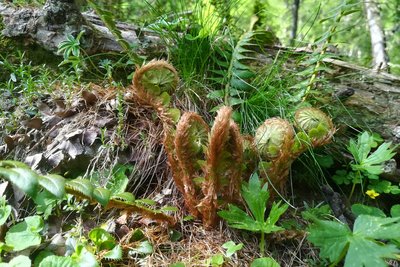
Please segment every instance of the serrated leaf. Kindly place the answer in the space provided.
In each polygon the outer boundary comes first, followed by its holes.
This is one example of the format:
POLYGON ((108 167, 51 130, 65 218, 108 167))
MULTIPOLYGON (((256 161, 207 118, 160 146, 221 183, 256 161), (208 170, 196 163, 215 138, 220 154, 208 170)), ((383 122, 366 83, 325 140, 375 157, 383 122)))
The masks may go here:
POLYGON ((137 198, 136 203, 141 204, 152 206, 156 204, 157 204, 157 202, 151 199, 138 199, 137 198))
POLYGON ((340 257, 342 253, 345 249, 348 243, 348 236, 351 235, 351 231, 347 225, 338 222, 321 220, 317 220, 307 229, 310 233, 308 236, 308 240, 315 245, 320 248, 320 257, 327 258, 332 262, 336 261, 340 257))
POLYGON ((115 238, 109 233, 105 230, 101 228, 94 228, 89 232, 88 236, 90 240, 92 240, 96 247, 97 247, 98 251, 103 250, 111 250, 116 244, 115 238))
POLYGON ((94 188, 92 184, 89 180, 81 178, 77 178, 77 179, 66 181, 65 186, 67 193, 73 194, 73 195, 77 196, 92 199, 93 195, 94 188))
POLYGON ((30 267, 31 265, 31 261, 29 257, 23 255, 19 255, 14 258, 7 263, 0 263, 0 267, 30 267))
POLYGON ((353 212, 356 216, 363 215, 368 215, 385 218, 386 216, 384 212, 378 208, 364 205, 362 204, 355 204, 351 206, 352 213, 353 212))
POLYGON ((354 224, 352 233, 348 226, 338 222, 317 220, 314 224, 309 227, 309 233, 308 240, 321 249, 320 256, 325 258, 329 258, 330 262, 335 262, 340 259, 342 253, 347 253, 344 266, 349 267, 355 266, 376 267, 387 266, 384 258, 395 258, 400 251, 395 245, 389 244, 385 244, 378 241, 400 238, 400 217, 394 218, 384 218, 367 215, 359 215, 354 224))
POLYGON ((230 257, 238 251, 243 248, 243 243, 236 244, 232 241, 228 241, 221 246, 226 249, 226 257, 230 257))
POLYGON ((61 176, 53 174, 43 176, 39 176, 39 184, 45 189, 55 196, 60 199, 64 197, 65 193, 65 179, 61 176))
POLYGON ((113 200, 117 200, 126 203, 134 203, 135 199, 135 197, 132 193, 128 192, 124 192, 111 196, 112 201, 113 200))
POLYGON ((110 199, 111 193, 111 191, 107 189, 103 188, 95 188, 93 192, 93 198, 104 207, 107 206, 108 203, 110 199))
POLYGON ((131 173, 133 172, 133 166, 129 165, 126 165, 118 164, 112 169, 111 178, 107 184, 106 188, 110 190, 113 195, 125 192, 127 186, 129 182, 129 179, 126 172, 131 173))
POLYGON ((5 239, 6 245, 13 247, 13 251, 20 251, 30 247, 40 245, 41 241, 41 236, 39 233, 43 228, 43 219, 39 216, 31 216, 25 218, 24 221, 12 226, 6 234, 5 239))
POLYGON ((178 210, 178 208, 174 206, 164 206, 160 208, 160 211, 163 212, 168 212, 166 211, 173 212, 177 212, 178 210))
POLYGON ((242 210, 234 205, 228 204, 228 210, 219 211, 218 215, 228 222, 229 227, 246 230, 254 232, 259 232, 270 233, 284 229, 275 225, 275 224, 281 215, 285 212, 288 207, 287 205, 282 205, 279 203, 273 203, 270 213, 265 221, 265 214, 267 203, 269 196, 267 185, 262 186, 257 174, 255 172, 251 177, 248 184, 243 184, 241 193, 253 216, 252 217, 242 210))

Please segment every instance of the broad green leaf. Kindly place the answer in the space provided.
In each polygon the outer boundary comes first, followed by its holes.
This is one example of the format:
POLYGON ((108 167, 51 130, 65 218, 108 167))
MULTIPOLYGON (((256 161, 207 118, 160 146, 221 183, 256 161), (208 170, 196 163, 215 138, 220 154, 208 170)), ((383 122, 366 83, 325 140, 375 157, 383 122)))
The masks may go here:
POLYGON ((39 267, 80 267, 78 264, 73 261, 71 257, 65 257, 52 255, 45 258, 40 262, 39 267))
POLYGON ((264 258, 259 258, 254 260, 251 264, 250 267, 280 267, 280 265, 272 258, 266 257, 262 257, 264 258))
POLYGON ((257 173, 255 173, 251 176, 248 184, 243 184, 242 189, 242 195, 254 217, 256 221, 263 222, 265 214, 267 202, 269 198, 269 192, 266 183, 263 187, 257 173))
POLYGON ((152 254, 153 252, 153 248, 152 244, 148 241, 147 240, 142 242, 141 242, 137 248, 132 249, 133 252, 140 254, 152 254))
POLYGON ((395 204, 397 205, 393 205, 391 208, 390 213, 392 217, 400 217, 400 204, 395 204))
POLYGON ((116 244, 115 238, 109 233, 105 230, 101 228, 95 228, 90 231, 88 236, 90 240, 92 240, 95 245, 96 246, 98 251, 106 249, 107 250, 111 250, 116 244))
POLYGON ((385 213, 381 210, 379 208, 368 206, 361 204, 355 204, 351 206, 352 213, 353 212, 356 216, 363 215, 369 215, 378 217, 382 217, 382 218, 386 217, 385 213))
POLYGON ((9 168, 11 169, 0 167, 0 177, 5 179, 11 182, 26 194, 32 197, 37 193, 38 178, 39 176, 33 171, 29 169, 17 167, 15 168, 9 168))
POLYGON ((287 210, 288 206, 287 204, 281 204, 281 200, 277 203, 273 203, 271 210, 267 219, 263 225, 262 230, 265 233, 269 233, 279 231, 284 229, 281 227, 275 226, 275 224, 279 219, 282 214, 287 210))
POLYGON ((178 263, 174 263, 170 265, 168 266, 170 267, 185 267, 185 264, 181 262, 176 262, 178 263))
POLYGON ((43 250, 41 251, 35 256, 33 265, 34 267, 38 267, 40 264, 46 257, 52 256, 56 255, 51 251, 47 250, 43 250))
POLYGON ((71 257, 75 263, 79 266, 92 267, 98 267, 99 265, 97 261, 95 256, 90 252, 87 250, 83 244, 78 244, 75 249, 75 251, 71 256, 71 257))
POLYGON ((226 257, 230 257, 238 251, 243 248, 243 243, 240 243, 236 245, 233 241, 228 241, 221 246, 226 249, 226 254, 225 252, 226 257))
POLYGON ((210 263, 212 267, 215 267, 222 266, 224 262, 224 256, 222 254, 218 253, 219 254, 214 255, 210 258, 208 262, 209 262, 209 265, 210 263))
POLYGON ((129 165, 125 165, 117 164, 113 169, 112 171, 111 178, 108 183, 106 187, 106 188, 110 190, 113 195, 125 192, 127 186, 129 181, 129 178, 127 177, 127 173, 131 173, 133 170, 133 166, 129 165))
POLYGON ((13 251, 20 251, 30 247, 40 245, 41 243, 41 236, 39 233, 43 228, 43 219, 39 216, 31 216, 25 218, 24 221, 12 226, 6 234, 5 239, 6 245, 13 247, 13 251))
POLYGON ((20 255, 14 258, 8 263, 0 263, 0 267, 30 267, 31 265, 31 261, 29 257, 22 255, 20 255))
POLYGON ((380 175, 383 171, 383 163, 388 160, 389 160, 395 155, 394 148, 390 142, 381 144, 374 152, 370 154, 372 148, 377 146, 375 139, 375 137, 367 132, 363 132, 360 136, 358 136, 357 142, 351 139, 349 143, 348 149, 354 157, 355 164, 351 164, 354 171, 363 171, 373 175, 380 175))
POLYGON ((111 191, 107 189, 103 188, 95 188, 93 192, 93 198, 104 207, 107 206, 108 203, 110 199, 111 193, 111 191))
POLYGON ((384 267, 388 265, 383 258, 396 258, 396 254, 400 252, 395 245, 389 244, 383 245, 365 238, 361 236, 354 236, 349 239, 350 243, 350 246, 346 255, 344 267, 355 267, 359 266, 370 267, 384 267))
POLYGON ((36 205, 36 213, 42 215, 44 219, 47 219, 51 214, 53 210, 53 209, 57 204, 57 197, 56 197, 48 191, 46 190, 42 190, 44 191, 39 192, 33 199, 36 205))
POLYGON ((73 195, 85 198, 87 198, 91 199, 93 196, 94 187, 93 186, 89 180, 81 178, 77 178, 77 179, 70 180, 65 183, 65 186, 67 193, 73 194, 73 195))
POLYGON ((61 176, 53 174, 43 176, 39 176, 39 184, 45 189, 55 196, 60 199, 64 197, 65 193, 65 179, 61 176))
POLYGON ((354 224, 352 233, 348 226, 338 222, 318 220, 308 228, 310 233, 308 237, 309 241, 320 248, 320 257, 327 258, 332 262, 338 261, 343 253, 347 253, 344 266, 349 267, 361 266, 370 267, 379 267, 387 266, 384 259, 389 258, 396 259, 397 255, 400 251, 395 245, 382 243, 381 240, 400 239, 400 217, 392 218, 385 218, 366 215, 359 215, 354 224))
POLYGON ((1 196, 0 199, 0 226, 4 224, 7 220, 9 216, 11 213, 12 208, 9 204, 8 206, 7 203, 5 196, 1 196))
POLYGON ((320 248, 320 257, 324 258, 328 258, 331 262, 335 262, 340 256, 346 248, 348 244, 348 238, 351 234, 351 231, 347 225, 333 221, 317 220, 309 227, 308 231, 311 233, 308 236, 308 240, 316 246, 320 248))
POLYGON ((114 248, 105 254, 104 254, 103 258, 107 259, 108 260, 121 260, 123 255, 123 253, 122 249, 120 245, 116 245, 114 248))
POLYGON ((261 223, 259 223, 249 216, 246 212, 235 206, 230 204, 228 204, 228 210, 218 211, 218 215, 226 221, 230 227, 240 229, 246 230, 254 232, 260 232, 261 230, 261 223))

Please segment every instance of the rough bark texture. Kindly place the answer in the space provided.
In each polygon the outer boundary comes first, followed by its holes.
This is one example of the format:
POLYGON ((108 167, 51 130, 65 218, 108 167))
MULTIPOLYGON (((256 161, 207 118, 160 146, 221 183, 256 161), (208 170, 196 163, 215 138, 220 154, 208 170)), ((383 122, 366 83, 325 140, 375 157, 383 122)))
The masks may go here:
POLYGON ((367 18, 370 34, 371 43, 373 60, 373 68, 377 70, 381 69, 386 70, 388 69, 389 58, 386 52, 386 48, 385 35, 383 30, 381 26, 380 15, 379 9, 377 3, 371 0, 366 0, 364 3, 365 11, 367 18))
POLYGON ((291 37, 291 41, 290 41, 292 46, 294 45, 296 37, 297 37, 298 19, 298 15, 300 3, 300 0, 293 0, 292 11, 292 20, 291 37))
MULTIPOLYGON (((88 55, 103 52, 121 52, 122 49, 109 30, 108 30, 97 16, 91 13, 81 13, 73 0, 48 0, 42 9, 34 8, 15 8, 7 4, 0 3, 0 14, 3 18, 4 28, 2 34, 7 37, 14 38, 19 37, 25 40, 25 42, 32 42, 38 44, 47 50, 56 53, 59 43, 64 40, 68 34, 75 36, 82 31, 86 31, 81 41, 82 47, 88 55)), ((117 25, 126 40, 137 47, 139 53, 150 55, 160 53, 166 49, 161 44, 158 37, 149 31, 144 31, 130 25, 122 23, 118 23, 117 25)))

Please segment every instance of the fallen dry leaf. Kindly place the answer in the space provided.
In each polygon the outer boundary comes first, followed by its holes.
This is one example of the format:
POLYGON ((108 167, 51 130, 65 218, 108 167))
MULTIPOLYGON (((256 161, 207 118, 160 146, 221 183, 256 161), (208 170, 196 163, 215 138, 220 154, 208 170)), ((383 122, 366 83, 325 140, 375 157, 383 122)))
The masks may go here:
POLYGON ((31 118, 33 119, 26 120, 21 122, 22 125, 28 128, 40 130, 43 124, 43 123, 41 118, 31 118))

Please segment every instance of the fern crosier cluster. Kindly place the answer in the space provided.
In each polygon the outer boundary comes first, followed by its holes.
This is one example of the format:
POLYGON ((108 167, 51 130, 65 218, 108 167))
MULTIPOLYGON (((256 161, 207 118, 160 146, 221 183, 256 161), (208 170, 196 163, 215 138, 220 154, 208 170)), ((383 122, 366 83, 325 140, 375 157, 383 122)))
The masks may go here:
POLYGON ((290 166, 297 157, 308 149, 324 145, 330 142, 335 131, 333 124, 330 118, 321 111, 315 108, 304 108, 298 110, 295 114, 295 120, 294 124, 298 131, 296 133, 293 126, 286 120, 279 118, 271 118, 266 120, 257 130, 254 139, 254 144, 257 148, 259 156, 259 166, 262 176, 273 185, 275 190, 281 193, 285 193, 285 187, 289 173, 290 166))
POLYGON ((311 146, 315 147, 328 143, 333 135, 334 129, 332 122, 324 113, 316 109, 308 108, 297 111, 295 118, 295 125, 300 130, 296 134, 292 125, 287 121, 280 118, 272 118, 267 120, 258 128, 254 137, 241 135, 238 125, 231 119, 232 108, 224 106, 219 109, 211 130, 199 115, 193 112, 185 112, 179 120, 180 111, 170 107, 170 99, 178 80, 177 74, 174 68, 165 61, 153 61, 137 70, 133 79, 134 95, 139 103, 149 106, 155 110, 164 128, 163 144, 168 156, 168 160, 174 181, 178 189, 183 195, 186 207, 192 215, 203 220, 204 225, 209 227, 215 224, 217 220, 217 211, 223 204, 240 201, 240 188, 242 179, 247 180, 252 172, 259 166, 263 169, 265 181, 269 181, 278 191, 284 192, 290 166, 294 159, 311 146))

